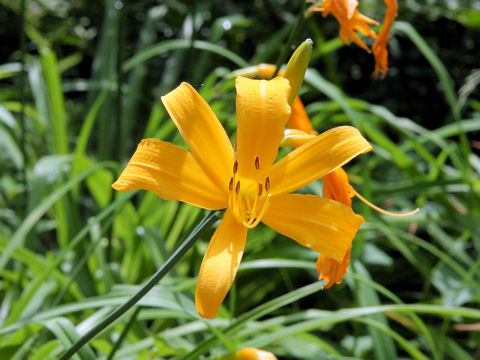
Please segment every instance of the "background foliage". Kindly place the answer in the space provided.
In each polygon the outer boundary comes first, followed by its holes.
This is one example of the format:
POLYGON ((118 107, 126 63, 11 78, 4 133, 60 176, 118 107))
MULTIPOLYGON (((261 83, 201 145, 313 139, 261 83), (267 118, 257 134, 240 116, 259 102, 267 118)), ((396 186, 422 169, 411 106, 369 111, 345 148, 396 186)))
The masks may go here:
MULTIPOLYGON (((315 127, 319 132, 341 124, 354 124, 374 144, 374 150, 347 167, 354 187, 373 202, 400 212, 421 206, 421 213, 406 219, 387 218, 354 200, 354 209, 367 219, 354 242, 352 263, 343 283, 323 292, 314 267, 316 254, 262 226, 249 233, 246 253, 235 284, 215 321, 200 320, 193 304, 194 282, 212 229, 159 284, 132 310, 76 354, 76 359, 131 359, 220 357, 248 345, 265 348, 286 359, 352 358, 479 359, 480 189, 480 108, 478 50, 480 43, 480 1, 425 1, 401 1, 390 45, 390 70, 384 81, 372 78, 373 57, 357 47, 343 45, 337 37, 338 23, 318 14, 308 18, 295 46, 309 36, 315 42, 311 62, 301 94, 315 127)), ((142 138, 155 137, 183 144, 158 98, 183 81, 189 81, 208 101, 233 138, 235 129, 233 70, 263 62, 276 63, 301 8, 299 1, 109 1, 30 0, 26 2, 2 0, 0 4, 0 60, 0 359, 55 359, 116 307, 124 303, 148 279, 204 216, 200 209, 172 201, 164 201, 147 192, 117 194, 109 187, 142 138)), ((379 0, 362 0, 361 11, 381 21, 385 4, 379 0)), ((309 185, 308 192, 321 194, 321 181, 309 185)))

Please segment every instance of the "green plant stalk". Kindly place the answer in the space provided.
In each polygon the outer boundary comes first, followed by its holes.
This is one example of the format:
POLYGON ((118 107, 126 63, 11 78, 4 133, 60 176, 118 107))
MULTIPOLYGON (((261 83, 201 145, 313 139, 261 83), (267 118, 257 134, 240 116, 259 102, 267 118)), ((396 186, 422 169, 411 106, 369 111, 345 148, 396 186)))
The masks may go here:
POLYGON ((296 24, 293 30, 290 34, 286 44, 283 48, 280 56, 276 64, 276 68, 274 73, 273 78, 276 77, 280 69, 281 65, 285 62, 288 55, 291 47, 302 27, 305 22, 305 15, 304 10, 305 6, 305 2, 301 2, 301 10, 298 17, 296 24))
POLYGON ((129 320, 122 331, 121 335, 115 343, 110 352, 107 358, 107 360, 111 360, 113 359, 116 352, 119 348, 121 344, 126 336, 129 330, 133 325, 141 309, 141 307, 137 307, 134 311, 129 320))
POLYGON ((147 282, 143 287, 126 302, 118 308, 83 336, 64 353, 58 360, 64 360, 69 359, 81 348, 108 326, 111 324, 137 303, 157 284, 159 280, 163 278, 186 253, 200 237, 206 229, 213 225, 217 219, 216 212, 209 212, 204 219, 188 237, 177 249, 164 264, 147 282))

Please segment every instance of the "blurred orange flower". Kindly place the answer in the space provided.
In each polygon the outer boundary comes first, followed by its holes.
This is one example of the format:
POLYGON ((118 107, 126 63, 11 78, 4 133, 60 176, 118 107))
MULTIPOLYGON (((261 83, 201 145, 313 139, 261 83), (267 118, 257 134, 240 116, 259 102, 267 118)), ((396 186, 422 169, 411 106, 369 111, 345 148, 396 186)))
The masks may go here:
POLYGON ((357 0, 325 0, 309 10, 313 12, 321 12, 323 17, 327 17, 330 13, 336 18, 340 25, 339 36, 343 43, 347 44, 353 40, 358 46, 367 51, 370 52, 369 48, 360 38, 355 31, 357 31, 362 34, 376 39, 371 49, 375 58, 375 67, 374 74, 377 78, 380 74, 383 78, 388 70, 388 56, 387 43, 390 37, 390 31, 396 17, 398 5, 396 0, 384 0, 386 7, 385 15, 382 27, 378 35, 369 27, 372 25, 378 25, 378 22, 365 16, 359 12, 357 8, 359 4, 357 0))
POLYGON ((240 360, 277 360, 276 356, 270 352, 250 347, 246 348, 244 348, 240 350, 235 353, 235 359, 240 360))
POLYGON ((311 10, 315 12, 322 12, 322 16, 326 18, 330 13, 336 18, 340 25, 339 36, 343 43, 347 44, 351 41, 353 41, 360 47, 370 53, 370 50, 355 32, 356 31, 366 36, 376 38, 376 34, 370 27, 370 25, 378 25, 378 22, 363 15, 357 10, 358 4, 358 0, 325 0, 311 10))
POLYGON ((388 56, 387 43, 390 37, 390 31, 395 19, 397 15, 397 0, 384 0, 387 6, 384 20, 381 31, 380 31, 376 40, 372 47, 372 49, 375 59, 375 71, 374 69, 375 76, 381 75, 383 77, 385 76, 388 70, 388 56))

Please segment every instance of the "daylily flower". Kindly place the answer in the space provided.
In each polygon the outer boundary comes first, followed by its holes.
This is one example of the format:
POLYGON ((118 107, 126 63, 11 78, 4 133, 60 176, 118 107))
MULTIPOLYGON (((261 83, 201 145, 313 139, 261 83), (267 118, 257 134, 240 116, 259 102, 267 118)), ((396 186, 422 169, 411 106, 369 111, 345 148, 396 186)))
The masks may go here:
POLYGON ((277 360, 276 356, 270 352, 250 347, 248 348, 244 348, 240 350, 235 353, 235 359, 242 360, 277 360))
POLYGON ((351 41, 353 41, 360 47, 370 53, 370 50, 355 32, 356 31, 366 36, 376 38, 376 34, 370 27, 370 25, 378 25, 378 22, 365 16, 358 11, 358 0, 325 0, 310 10, 314 12, 322 12, 322 16, 326 18, 330 13, 336 18, 340 25, 339 36, 343 43, 347 44, 351 41))
POLYGON ((374 72, 376 77, 381 73, 383 78, 385 76, 388 70, 388 57, 387 42, 390 37, 390 31, 394 21, 397 15, 397 0, 384 0, 387 6, 383 23, 382 27, 375 42, 372 47, 372 49, 375 59, 375 68, 374 72))
POLYGON ((162 98, 162 102, 182 135, 190 150, 156 139, 143 140, 119 178, 113 185, 115 189, 123 191, 138 189, 150 190, 164 199, 175 199, 207 209, 226 209, 223 219, 211 239, 200 268, 195 295, 196 307, 201 317, 214 318, 232 284, 243 254, 248 230, 255 227, 260 221, 282 234, 312 249, 338 261, 342 260, 363 220, 348 207, 338 202, 313 195, 290 194, 341 166, 360 154, 371 150, 371 146, 355 128, 347 126, 333 128, 291 152, 274 164, 290 113, 288 98, 290 90, 289 81, 280 77, 268 81, 236 77, 237 144, 236 153, 225 131, 206 101, 189 84, 184 83, 162 98))

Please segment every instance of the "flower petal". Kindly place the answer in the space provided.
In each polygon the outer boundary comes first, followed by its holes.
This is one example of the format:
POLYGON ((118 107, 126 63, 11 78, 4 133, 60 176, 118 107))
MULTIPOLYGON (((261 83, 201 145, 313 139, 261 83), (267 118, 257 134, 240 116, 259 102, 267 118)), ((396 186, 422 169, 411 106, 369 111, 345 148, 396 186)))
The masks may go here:
POLYGON ((236 101, 237 121, 237 149, 238 171, 241 178, 256 178, 259 173, 257 165, 262 169, 268 169, 275 161, 280 143, 283 137, 284 128, 290 116, 290 107, 287 102, 290 89, 288 80, 281 78, 276 78, 272 80, 254 80, 241 77, 236 77, 236 83, 237 97, 236 101), (255 161, 258 156, 259 161, 255 161))
POLYGON ((276 231, 315 251, 320 252, 328 257, 341 262, 350 246, 353 239, 360 226, 364 221, 363 217, 354 213, 352 209, 338 202, 313 195, 289 194, 271 197, 269 207, 262 220, 267 225, 276 231))
POLYGON ((327 282, 323 289, 327 289, 331 287, 335 284, 340 284, 342 281, 345 274, 347 273, 351 255, 351 247, 350 247, 344 257, 341 263, 338 262, 333 259, 327 257, 322 253, 317 260, 316 265, 317 271, 319 275, 319 280, 323 280, 327 282))
POLYGON ((198 313, 203 317, 208 318, 214 318, 216 315, 220 306, 229 290, 233 282, 244 251, 248 229, 236 221, 231 213, 227 210, 222 221, 210 241, 209 245, 202 262, 195 291, 195 300, 198 313))
POLYGON ((234 159, 234 154, 232 145, 224 129, 206 101, 203 99, 193 87, 187 83, 183 82, 180 86, 161 98, 164 105, 168 112, 190 149, 195 158, 204 170, 218 185, 227 188, 231 176, 234 159))
POLYGON ((138 146, 136 151, 118 179, 112 186, 115 190, 126 191, 141 189, 148 190, 167 200, 171 199, 183 201, 207 209, 220 209, 226 207, 228 198, 226 189, 222 189, 215 184, 203 170, 189 151, 173 144, 155 139, 144 139, 138 146))
POLYGON ((316 131, 313 128, 307 113, 301 100, 298 95, 294 100, 291 109, 291 116, 286 126, 291 129, 297 129, 305 132, 309 134, 316 135, 316 131))
POLYGON ((343 170, 344 169, 340 167, 326 175, 323 179, 323 197, 337 201, 347 206, 351 207, 352 203, 351 198, 355 196, 354 190, 353 189, 349 182, 347 173, 343 170))
POLYGON ((298 189, 308 184, 325 175, 348 162, 355 157, 360 154, 370 151, 372 147, 363 137, 356 128, 348 126, 340 126, 325 132, 288 154, 274 165, 269 173, 272 195, 289 193, 298 189))

